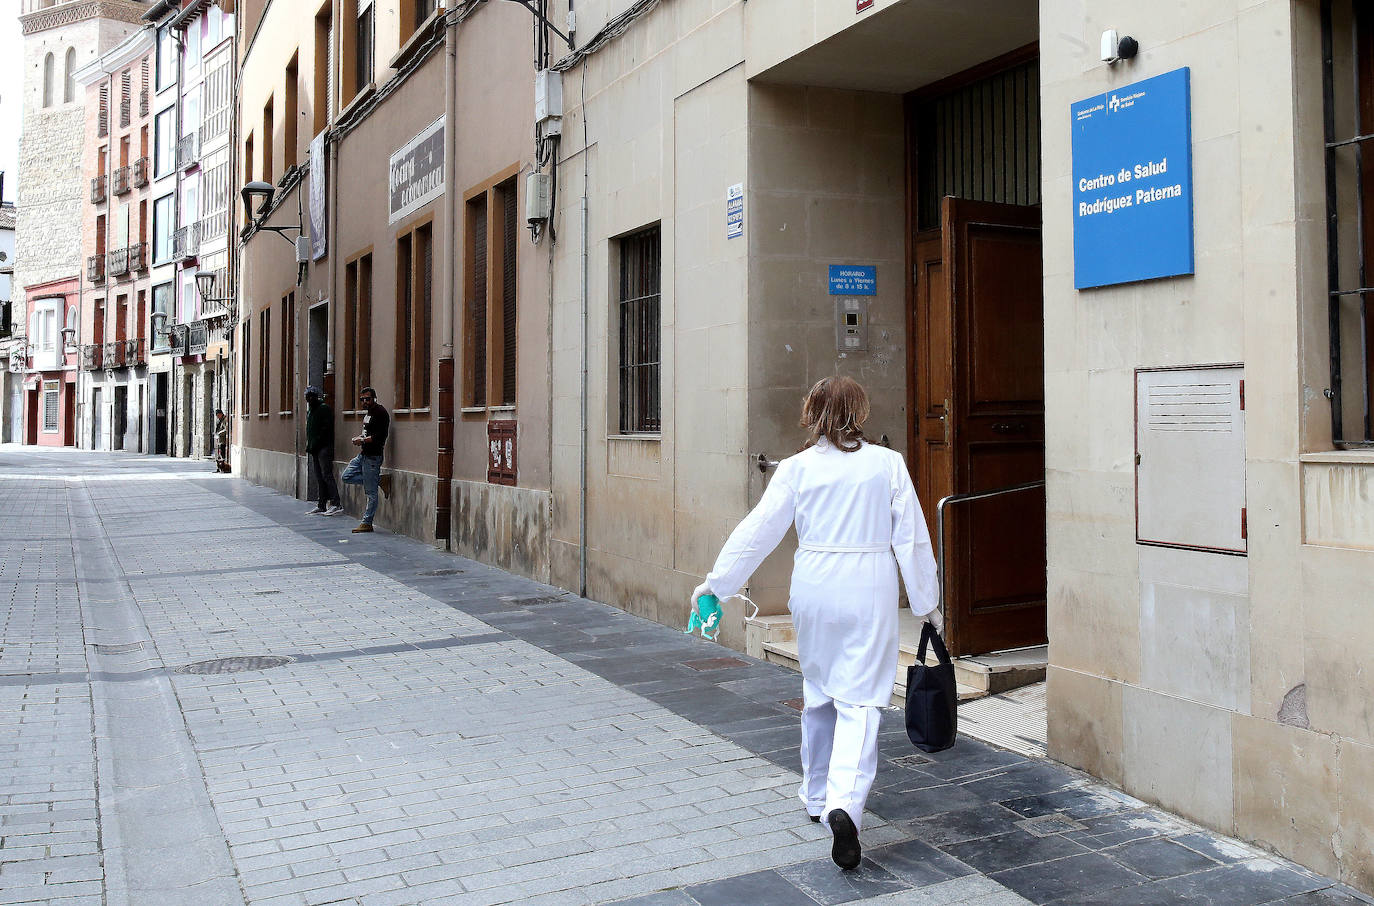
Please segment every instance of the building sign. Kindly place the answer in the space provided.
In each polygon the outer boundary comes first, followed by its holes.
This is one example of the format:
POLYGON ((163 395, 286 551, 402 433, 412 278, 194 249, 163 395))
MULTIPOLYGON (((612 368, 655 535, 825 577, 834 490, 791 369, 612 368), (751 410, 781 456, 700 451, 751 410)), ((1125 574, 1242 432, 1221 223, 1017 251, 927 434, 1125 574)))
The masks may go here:
POLYGON ((1194 273, 1194 263, 1189 68, 1183 68, 1071 104, 1075 287, 1079 289, 1194 273))
POLYGON ((852 296, 876 296, 876 266, 868 265, 829 265, 829 295, 852 296))
POLYGON ((327 225, 325 149, 326 145, 325 139, 327 132, 323 131, 312 140, 310 147, 310 172, 309 209, 312 251, 312 260, 317 261, 327 255, 327 225))
POLYGON ((727 239, 743 237, 743 212, 744 196, 742 184, 734 184, 727 189, 726 208, 726 217, 727 239))
POLYGON ((444 193, 445 120, 442 116, 391 156, 389 163, 389 221, 394 224, 444 193))
POLYGON ((488 483, 511 486, 515 486, 517 478, 516 451, 517 421, 512 420, 492 420, 487 422, 489 464, 488 462, 488 483))
POLYGON ((856 0, 856 13, 861 13, 873 6, 874 0, 856 0))

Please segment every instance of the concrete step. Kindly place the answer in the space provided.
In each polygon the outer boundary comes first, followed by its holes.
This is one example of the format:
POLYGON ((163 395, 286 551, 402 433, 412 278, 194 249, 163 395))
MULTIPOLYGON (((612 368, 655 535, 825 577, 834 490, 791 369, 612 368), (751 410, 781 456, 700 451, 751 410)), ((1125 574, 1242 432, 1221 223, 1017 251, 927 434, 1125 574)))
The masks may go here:
MULTIPOLYGON (((765 660, 799 671, 800 667, 796 641, 780 641, 763 643, 763 655, 765 660)), ((908 665, 899 665, 894 680, 891 702, 893 706, 900 707, 904 705, 906 692, 906 678, 908 665)), ((958 698, 960 702, 981 698, 989 693, 984 690, 957 681, 958 698)))

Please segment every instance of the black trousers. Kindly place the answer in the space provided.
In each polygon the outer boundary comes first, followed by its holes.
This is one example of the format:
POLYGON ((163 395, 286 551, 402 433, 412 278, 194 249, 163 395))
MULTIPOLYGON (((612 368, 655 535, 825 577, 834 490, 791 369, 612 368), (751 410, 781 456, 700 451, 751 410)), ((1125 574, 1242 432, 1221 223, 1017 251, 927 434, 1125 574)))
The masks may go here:
POLYGON ((333 447, 320 450, 309 454, 310 466, 316 481, 318 490, 318 508, 323 509, 329 503, 340 504, 340 498, 333 472, 333 447))

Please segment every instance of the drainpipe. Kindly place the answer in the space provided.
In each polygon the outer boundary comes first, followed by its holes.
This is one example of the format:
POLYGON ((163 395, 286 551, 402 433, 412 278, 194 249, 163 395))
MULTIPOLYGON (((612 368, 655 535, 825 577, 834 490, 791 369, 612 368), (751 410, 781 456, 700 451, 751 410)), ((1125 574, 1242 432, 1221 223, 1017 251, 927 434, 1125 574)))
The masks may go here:
POLYGON ((581 225, 581 303, 580 424, 580 523, 579 540, 580 550, 579 595, 585 598, 587 594, 588 540, 587 536, 588 464, 588 435, 589 427, 588 404, 589 318, 589 225, 588 208, 589 186, 589 149, 587 141, 587 115, 585 95, 586 64, 585 59, 582 66, 582 115, 584 136, 583 151, 583 188, 580 213, 581 225))
POLYGON ((455 424, 455 306, 457 302, 457 264, 456 241, 459 223, 456 203, 456 105, 457 23, 449 20, 445 27, 445 200, 447 227, 446 299, 441 307, 441 348, 438 366, 437 420, 438 434, 436 472, 437 478, 435 518, 435 539, 443 539, 445 551, 452 550, 451 511, 455 424))

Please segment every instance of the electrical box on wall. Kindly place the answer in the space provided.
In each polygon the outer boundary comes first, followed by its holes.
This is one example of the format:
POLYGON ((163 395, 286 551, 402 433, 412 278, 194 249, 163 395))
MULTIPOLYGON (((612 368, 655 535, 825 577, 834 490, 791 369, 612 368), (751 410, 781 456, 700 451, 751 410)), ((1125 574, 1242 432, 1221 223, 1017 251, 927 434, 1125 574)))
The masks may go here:
POLYGON ((535 122, 541 124, 551 119, 557 119, 563 116, 562 74, 554 70, 542 70, 535 74, 535 122))
POLYGON ((1136 371, 1136 452, 1137 542, 1145 544, 1238 554, 1247 553, 1245 478, 1245 422, 1244 371, 1239 365, 1160 369, 1143 369, 1136 371))
POLYGON ((866 300, 859 298, 842 297, 836 299, 837 339, 837 353, 866 352, 869 347, 869 325, 868 304, 866 300))
POLYGON ((526 219, 530 224, 547 222, 551 214, 551 175, 547 173, 536 172, 527 175, 526 194, 526 219))

